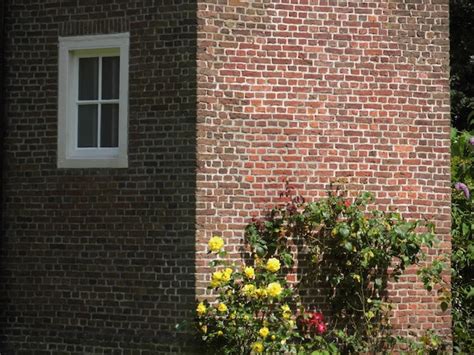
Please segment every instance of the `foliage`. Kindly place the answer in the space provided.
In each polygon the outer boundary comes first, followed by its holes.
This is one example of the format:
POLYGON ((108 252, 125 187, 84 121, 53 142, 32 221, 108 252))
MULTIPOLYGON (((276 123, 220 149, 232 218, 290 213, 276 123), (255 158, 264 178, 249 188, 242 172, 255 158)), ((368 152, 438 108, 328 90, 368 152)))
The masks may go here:
MULTIPOLYGON (((474 271, 474 208, 473 198, 470 193, 466 194, 463 190, 454 188, 452 196, 452 296, 453 318, 454 351, 462 353, 474 353, 474 347, 474 312, 474 283, 473 279, 474 271)), ((460 183, 464 184, 469 192, 474 191, 474 143, 472 139, 474 132, 460 132, 453 128, 451 139, 452 162, 451 169, 453 187, 460 183)))
MULTIPOLYGON (((423 248, 432 246, 435 241, 432 224, 426 222, 405 220, 400 214, 373 209, 367 213, 372 196, 366 192, 351 201, 340 190, 331 191, 327 198, 307 204, 301 196, 293 196, 289 188, 286 192, 287 202, 272 209, 266 218, 255 220, 246 227, 246 238, 251 254, 247 265, 237 266, 228 262, 224 250, 216 251, 217 260, 210 261, 213 271, 210 288, 217 290, 217 300, 211 305, 207 300, 198 305, 197 325, 202 339, 210 348, 224 354, 248 354, 252 352, 280 352, 327 354, 354 352, 388 352, 400 339, 391 335, 389 320, 391 305, 387 296, 388 281, 396 282, 408 266, 421 263, 424 257, 423 248), (309 287, 326 288, 330 312, 327 319, 311 305, 304 307, 298 294, 309 287), (301 280, 291 284, 286 281, 294 271, 296 262, 301 280)), ((419 270, 428 289, 442 279, 443 264, 439 262, 432 268, 426 267, 419 270)), ((427 334, 419 342, 411 342, 411 348, 435 350, 443 347, 435 335, 427 334)))
POLYGON ((450 76, 451 94, 451 115, 453 125, 459 129, 467 129, 474 128, 474 3, 470 0, 450 0, 450 62, 451 72, 450 76))
POLYGON ((294 261, 285 244, 278 241, 272 244, 276 255, 286 255, 286 258, 261 258, 255 255, 252 265, 243 265, 239 267, 225 260, 226 252, 215 248, 217 237, 213 237, 210 243, 210 249, 214 251, 217 259, 211 261, 211 267, 215 270, 212 274, 210 287, 218 292, 217 302, 212 305, 207 301, 199 303, 197 307, 197 325, 202 339, 213 353, 228 354, 243 354, 267 352, 276 353, 306 351, 315 346, 331 349, 322 336, 326 332, 324 318, 320 312, 307 312, 301 306, 292 286, 288 284, 286 277, 294 261), (307 346, 307 339, 311 339, 311 345, 307 346))

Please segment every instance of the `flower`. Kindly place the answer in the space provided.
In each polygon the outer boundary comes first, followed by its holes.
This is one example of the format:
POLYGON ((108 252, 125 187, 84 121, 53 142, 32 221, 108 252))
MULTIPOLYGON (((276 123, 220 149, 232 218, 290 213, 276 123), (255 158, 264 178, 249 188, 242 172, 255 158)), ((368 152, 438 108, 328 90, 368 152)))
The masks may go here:
POLYGON ((351 204, 350 200, 345 200, 344 203, 345 207, 348 208, 352 205, 351 204))
POLYGON ((323 322, 324 318, 323 314, 320 312, 313 312, 311 316, 311 320, 314 324, 315 323, 323 322))
POLYGON ((317 331, 317 333, 321 334, 325 333, 327 328, 325 323, 322 322, 318 324, 316 329, 317 331))
POLYGON ((252 350, 256 353, 262 353, 264 349, 263 344, 260 342, 254 342, 252 345, 252 350))
POLYGON ((217 308, 219 312, 223 313, 227 312, 228 308, 227 307, 224 303, 219 303, 217 308))
POLYGON ((288 304, 283 304, 285 305, 281 306, 282 311, 286 313, 287 312, 291 312, 290 308, 288 304))
POLYGON ((227 268, 223 271, 222 276, 222 281, 225 282, 229 282, 232 274, 233 272, 233 270, 229 268, 227 268))
POLYGON ((468 188, 464 183, 458 182, 455 185, 455 189, 459 191, 463 191, 464 194, 467 200, 468 199, 470 198, 470 192, 468 188))
POLYGON ((472 145, 474 145, 474 136, 469 139, 469 143, 472 145))
POLYGON ((223 333, 220 329, 217 333, 218 336, 222 336, 223 334, 223 333))
POLYGON ((269 333, 269 329, 266 327, 264 327, 259 330, 259 334, 262 338, 266 338, 267 337, 269 333))
POLYGON ((213 236, 210 240, 208 244, 209 248, 212 252, 218 252, 223 248, 224 244, 224 242, 222 238, 218 236, 213 236))
POLYGON ((207 327, 208 326, 204 325, 201 327, 201 331, 205 334, 207 333, 207 327))
POLYGON ((222 271, 217 271, 212 274, 211 285, 211 287, 215 288, 216 287, 220 286, 221 284, 224 280, 224 275, 222 271))
POLYGON ((282 290, 282 289, 281 285, 277 282, 273 282, 269 284, 266 289, 268 295, 272 297, 277 297, 281 294, 282 290))
POLYGON ((247 284, 243 286, 241 291, 244 296, 250 297, 254 296, 256 291, 256 287, 252 284, 247 284))
POLYGON ((206 313, 207 309, 203 302, 200 302, 197 307, 196 310, 197 314, 201 316, 206 313))
POLYGON ((244 269, 244 273, 247 278, 250 279, 254 279, 255 277, 255 271, 253 267, 245 267, 244 269))
POLYGON ((271 272, 277 272, 280 268, 280 262, 278 259, 274 258, 270 258, 267 262, 266 267, 267 270, 271 272))
POLYGON ((262 298, 267 296, 267 290, 265 289, 259 288, 255 290, 255 295, 260 298, 262 298))

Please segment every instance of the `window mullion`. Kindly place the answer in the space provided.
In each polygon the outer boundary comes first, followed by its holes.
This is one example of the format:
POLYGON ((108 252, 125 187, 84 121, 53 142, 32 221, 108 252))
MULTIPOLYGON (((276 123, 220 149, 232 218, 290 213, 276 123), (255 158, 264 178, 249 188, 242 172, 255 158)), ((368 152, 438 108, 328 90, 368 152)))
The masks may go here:
POLYGON ((98 84, 98 101, 99 99, 98 108, 98 121, 97 119, 98 125, 97 133, 98 135, 97 140, 99 149, 101 146, 101 110, 102 90, 102 56, 98 56, 99 63, 98 84))

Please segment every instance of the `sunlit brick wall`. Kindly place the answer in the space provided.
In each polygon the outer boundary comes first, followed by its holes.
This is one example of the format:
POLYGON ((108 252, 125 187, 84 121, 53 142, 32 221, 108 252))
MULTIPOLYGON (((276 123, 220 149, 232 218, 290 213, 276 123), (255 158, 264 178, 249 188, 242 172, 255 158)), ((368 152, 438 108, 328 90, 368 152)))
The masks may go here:
MULTIPOLYGON (((366 190, 375 193, 379 207, 399 210, 408 218, 427 217, 435 221, 439 236, 443 241, 440 249, 430 250, 431 255, 449 251, 450 211, 448 41, 448 0, 394 1, 390 0, 347 1, 327 0, 209 0, 198 2, 198 136, 197 253, 198 264, 197 295, 207 294, 206 241, 214 234, 221 234, 237 257, 242 245, 243 228, 253 216, 259 216, 276 201, 286 179, 305 196, 311 199, 323 196, 330 182, 345 177, 351 192, 366 190)), ((394 327, 401 332, 434 328, 450 333, 450 316, 439 310, 435 295, 423 291, 413 269, 389 292, 397 306, 393 316, 394 327)))

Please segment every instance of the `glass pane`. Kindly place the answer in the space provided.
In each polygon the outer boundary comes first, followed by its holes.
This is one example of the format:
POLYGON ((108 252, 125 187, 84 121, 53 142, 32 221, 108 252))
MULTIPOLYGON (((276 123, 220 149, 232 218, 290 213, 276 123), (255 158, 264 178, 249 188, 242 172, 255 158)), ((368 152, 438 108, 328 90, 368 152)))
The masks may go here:
POLYGON ((98 58, 79 58, 79 100, 94 100, 98 99, 98 58))
POLYGON ((101 107, 101 147, 118 147, 118 128, 119 108, 119 104, 103 104, 101 107))
POLYGON ((119 99, 119 71, 120 59, 117 55, 117 57, 104 57, 102 64, 102 99, 119 99))
POLYGON ((78 105, 78 148, 87 147, 97 147, 97 121, 98 105, 78 105))

